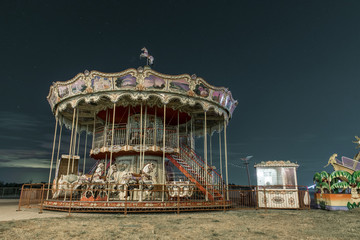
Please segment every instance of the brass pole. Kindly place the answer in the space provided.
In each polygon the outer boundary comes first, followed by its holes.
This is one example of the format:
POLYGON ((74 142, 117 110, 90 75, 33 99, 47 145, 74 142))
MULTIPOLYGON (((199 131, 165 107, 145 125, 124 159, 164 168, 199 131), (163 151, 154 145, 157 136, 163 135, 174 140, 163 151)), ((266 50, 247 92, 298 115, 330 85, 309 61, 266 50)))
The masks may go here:
POLYGON ((116 103, 114 103, 113 116, 112 131, 111 146, 110 157, 109 161, 110 159, 110 168, 112 164, 113 145, 114 137, 115 133, 114 132, 114 126, 116 110, 116 103))
POLYGON ((78 120, 79 118, 79 109, 77 109, 76 123, 74 135, 73 148, 73 152, 72 156, 73 154, 72 165, 72 174, 74 174, 74 161, 76 153, 75 149, 77 137, 78 120))
POLYGON ((164 189, 166 181, 165 168, 165 147, 166 147, 165 143, 165 139, 166 123, 166 105, 164 105, 164 112, 163 129, 163 177, 162 194, 162 201, 164 201, 164 193, 165 189, 164 189))
POLYGON ((88 131, 88 124, 87 126, 85 136, 85 141, 84 154, 83 169, 83 174, 85 174, 86 170, 85 172, 86 158, 87 143, 88 131))
POLYGON ((143 122, 142 117, 143 106, 141 102, 140 115, 140 127, 139 138, 140 142, 139 153, 140 151, 139 156, 139 166, 141 171, 142 165, 142 160, 141 162, 142 153, 141 155, 142 143, 142 120, 143 122))
POLYGON ((72 128, 71 135, 70 144, 69 151, 68 160, 67 175, 69 174, 70 167, 71 153, 72 149, 73 133, 74 124, 75 120, 76 108, 74 108, 73 113, 72 128))
POLYGON ((224 117, 224 144, 225 150, 224 148, 225 154, 225 159, 226 175, 226 186, 227 196, 227 200, 229 200, 228 189, 228 166, 227 149, 227 142, 226 127, 227 127, 226 123, 225 114, 224 117))
MULTIPOLYGON (((60 168, 59 167, 59 158, 60 150, 61 144, 60 146, 62 134, 62 125, 60 122, 60 131, 58 145, 57 151, 58 149, 57 153, 56 164, 56 169, 60 168)), ((56 171, 55 175, 56 173, 55 178, 57 178, 57 172, 56 171)))
POLYGON ((56 120, 54 136, 53 143, 52 154, 50 168, 48 184, 47 199, 48 200, 49 193, 50 187, 50 183, 52 172, 53 163, 55 147, 57 131, 58 121, 58 108, 56 111, 56 120))
POLYGON ((145 109, 144 125, 144 130, 143 145, 144 149, 141 151, 143 151, 142 155, 142 159, 143 163, 142 166, 143 168, 145 164, 144 159, 145 161, 145 155, 146 141, 147 121, 147 106, 146 104, 145 109))
POLYGON ((206 194, 205 196, 207 202, 208 200, 208 170, 207 153, 207 121, 206 116, 207 118, 206 110, 204 113, 205 120, 204 121, 204 149, 205 167, 205 178, 206 190, 206 194))

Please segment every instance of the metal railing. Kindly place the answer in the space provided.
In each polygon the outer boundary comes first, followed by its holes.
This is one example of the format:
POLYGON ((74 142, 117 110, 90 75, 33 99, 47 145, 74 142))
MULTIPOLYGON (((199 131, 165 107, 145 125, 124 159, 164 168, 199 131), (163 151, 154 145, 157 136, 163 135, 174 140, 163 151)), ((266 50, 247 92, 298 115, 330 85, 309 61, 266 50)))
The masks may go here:
MULTIPOLYGON (((91 184, 81 187, 58 186, 49 190, 49 198, 46 199, 48 188, 45 184, 26 184, 23 186, 19 203, 19 211, 21 207, 38 207, 41 213, 43 209, 65 211, 70 212, 121 212, 125 214, 132 212, 175 212, 217 210, 266 209, 310 209, 310 198, 309 193, 306 187, 296 186, 292 189, 286 189, 282 191, 272 188, 253 186, 249 186, 229 185, 228 196, 229 200, 226 198, 210 200, 205 198, 204 192, 189 182, 177 183, 170 182, 167 184, 154 184, 150 190, 146 185, 126 185, 110 183, 108 184, 91 184), (53 194, 57 191, 61 191, 57 198, 53 198, 53 194)), ((208 189, 219 187, 211 185, 208 189)))
POLYGON ((0 187, 0 199, 6 199, 15 198, 19 198, 20 196, 21 191, 21 187, 0 187))
MULTIPOLYGON (((136 146, 141 144, 147 146, 154 146, 154 145, 162 147, 163 145, 163 129, 156 129, 156 141, 155 138, 155 129, 153 128, 139 129, 141 128, 127 128, 123 125, 115 125, 114 129, 114 133, 111 128, 104 131, 104 128, 96 128, 95 135, 94 148, 111 147, 112 134, 114 134, 113 145, 116 146, 123 146, 127 145, 132 146, 136 146), (145 135, 145 140, 143 139, 145 135)), ((166 147, 177 148, 177 133, 176 128, 172 127, 166 127, 165 132, 165 143, 166 147)))

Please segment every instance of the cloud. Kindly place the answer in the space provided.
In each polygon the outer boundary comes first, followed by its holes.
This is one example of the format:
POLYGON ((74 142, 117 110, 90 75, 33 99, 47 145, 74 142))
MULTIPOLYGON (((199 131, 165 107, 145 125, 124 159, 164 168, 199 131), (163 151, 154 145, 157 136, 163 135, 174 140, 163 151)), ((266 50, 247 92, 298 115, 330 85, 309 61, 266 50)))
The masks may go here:
POLYGON ((0 112, 0 128, 10 130, 21 130, 19 131, 28 130, 34 130, 38 127, 44 124, 43 122, 36 118, 32 116, 21 113, 9 112, 0 112))
POLYGON ((17 149, 0 149, 0 167, 16 167, 39 168, 49 168, 50 164, 51 157, 49 153, 47 151, 35 150, 17 149))

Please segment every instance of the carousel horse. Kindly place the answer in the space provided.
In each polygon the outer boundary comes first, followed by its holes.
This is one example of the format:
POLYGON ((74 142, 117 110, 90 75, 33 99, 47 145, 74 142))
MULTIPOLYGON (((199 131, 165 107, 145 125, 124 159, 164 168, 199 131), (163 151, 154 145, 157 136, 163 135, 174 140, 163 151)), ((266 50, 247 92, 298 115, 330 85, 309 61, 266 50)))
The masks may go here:
POLYGON ((103 178, 102 175, 102 174, 104 170, 104 163, 99 163, 97 166, 97 167, 90 179, 87 179, 86 185, 87 185, 85 193, 86 197, 90 197, 91 195, 95 197, 96 194, 97 196, 96 192, 100 192, 103 189, 106 182, 103 178))
MULTIPOLYGON (((142 190, 148 192, 152 190, 153 188, 153 182, 152 178, 150 174, 154 170, 155 166, 153 163, 147 163, 140 172, 139 174, 135 173, 126 173, 122 178, 121 183, 124 184, 126 193, 125 198, 129 197, 129 190, 134 190, 134 189, 142 187, 142 190)), ((139 201, 142 201, 142 194, 140 194, 140 198, 139 201)))
POLYGON ((140 50, 143 51, 140 55, 140 58, 147 58, 148 64, 151 65, 153 64, 154 58, 154 57, 149 54, 147 49, 145 47, 140 50))
POLYGON ((70 195, 72 191, 73 192, 76 191, 81 185, 81 183, 79 183, 79 176, 78 176, 74 174, 70 174, 68 175, 61 175, 61 176, 57 182, 56 182, 55 178, 54 180, 52 189, 53 193, 53 198, 55 199, 59 197, 60 196, 70 195))

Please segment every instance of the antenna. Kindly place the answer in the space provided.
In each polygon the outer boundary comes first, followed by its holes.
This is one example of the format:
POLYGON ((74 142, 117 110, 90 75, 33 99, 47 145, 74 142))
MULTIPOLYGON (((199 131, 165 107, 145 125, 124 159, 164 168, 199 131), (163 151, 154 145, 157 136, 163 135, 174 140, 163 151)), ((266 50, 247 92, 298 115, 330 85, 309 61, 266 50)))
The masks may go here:
POLYGON ((250 174, 248 166, 249 165, 249 161, 252 157, 253 159, 253 156, 248 156, 244 158, 240 158, 243 162, 244 160, 244 164, 246 165, 248 180, 249 187, 251 187, 250 174))

